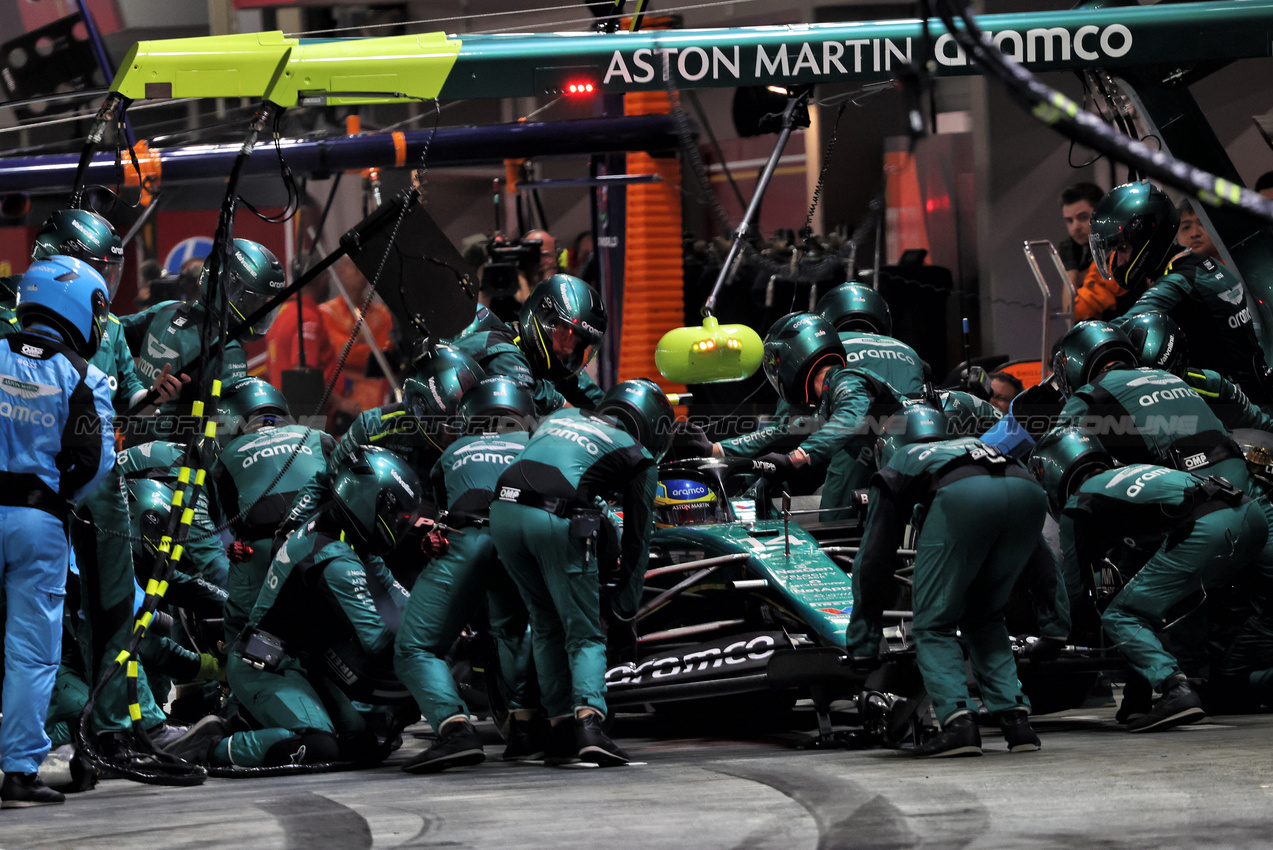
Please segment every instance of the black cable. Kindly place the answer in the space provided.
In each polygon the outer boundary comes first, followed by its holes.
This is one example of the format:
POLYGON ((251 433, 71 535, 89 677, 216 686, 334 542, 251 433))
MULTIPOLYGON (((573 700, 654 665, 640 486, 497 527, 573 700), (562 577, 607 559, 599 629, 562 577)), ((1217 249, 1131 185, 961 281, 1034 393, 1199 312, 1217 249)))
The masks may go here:
POLYGON ((1064 95, 1045 85, 1019 64, 1009 62, 984 33, 968 11, 965 0, 941 0, 938 7, 948 30, 972 60, 1006 87, 1010 95, 1036 117, 1062 134, 1164 183, 1182 191, 1208 205, 1233 208, 1273 225, 1273 203, 1257 193, 1149 147, 1144 142, 1127 139, 1064 95), (956 14, 963 25, 956 24, 956 14))

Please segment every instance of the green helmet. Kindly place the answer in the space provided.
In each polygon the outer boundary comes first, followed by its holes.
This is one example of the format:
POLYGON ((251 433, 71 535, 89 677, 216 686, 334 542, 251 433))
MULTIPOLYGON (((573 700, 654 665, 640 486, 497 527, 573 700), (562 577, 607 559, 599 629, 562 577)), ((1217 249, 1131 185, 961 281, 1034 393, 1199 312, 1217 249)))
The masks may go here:
POLYGON ((913 444, 946 440, 950 434, 949 416, 942 410, 925 402, 906 406, 887 420, 876 443, 876 457, 879 468, 887 465, 897 451, 913 444))
POLYGON ((647 449, 657 463, 671 446, 675 416, 672 405, 663 389, 650 379, 641 378, 621 382, 608 389, 595 409, 595 413, 609 416, 616 420, 620 427, 647 449))
POLYGON ((166 532, 171 512, 174 493, 170 487, 156 480, 141 478, 127 480, 131 526, 131 544, 135 555, 144 558, 151 558, 164 547, 162 539, 166 532))
POLYGON ((518 344, 528 358, 534 377, 556 381, 578 374, 594 357, 605 334, 608 318, 599 294, 583 280, 566 274, 556 274, 534 287, 519 313, 520 334, 518 344))
POLYGON ((1089 243, 1098 272, 1128 290, 1139 291, 1149 284, 1165 270, 1176 239, 1180 215, 1166 194, 1148 182, 1138 182, 1116 186, 1096 205, 1091 218, 1089 243), (1129 250, 1121 260, 1118 256, 1118 249, 1125 246, 1129 250))
POLYGON ((288 404, 282 392, 266 381, 250 376, 227 383, 223 388, 217 404, 217 441, 223 447, 228 445, 232 440, 261 426, 284 424, 290 415, 288 404))
POLYGON ((494 375, 486 378, 465 392, 457 410, 466 433, 502 433, 530 430, 535 420, 535 407, 533 398, 528 390, 509 377, 502 375, 494 375))
POLYGON ((1088 473, 1104 471, 1114 466, 1113 459, 1096 438, 1074 426, 1062 426, 1051 431, 1042 437, 1031 453, 1028 463, 1028 468, 1042 484, 1055 511, 1060 511, 1088 473))
POLYGON ((102 275, 110 298, 114 298, 120 281, 124 260, 122 242, 109 222, 90 210, 68 209, 54 212, 37 231, 32 252, 32 260, 42 260, 54 255, 71 256, 89 263, 102 275))
POLYGON ((818 401, 813 390, 813 379, 824 366, 843 366, 846 361, 845 350, 833 326, 819 314, 791 313, 777 320, 765 338, 762 366, 769 381, 783 399, 795 405, 812 406, 818 401))
MULTIPOLYGON (((236 237, 227 261, 227 267, 223 276, 230 307, 232 325, 238 325, 286 288, 286 278, 282 265, 271 251, 258 243, 236 237)), ((261 339, 266 335, 278 312, 277 307, 252 326, 241 338, 247 340, 261 339)), ((201 292, 207 293, 207 266, 206 261, 200 282, 201 292)))
POLYGON ((436 345, 413 363, 415 372, 403 382, 403 402, 408 411, 419 418, 446 418, 454 415, 464 394, 486 377, 483 368, 469 356, 452 345, 436 345))
POLYGON ((1071 395, 1112 364, 1123 363, 1129 368, 1135 368, 1139 362, 1136 350, 1124 332, 1106 322, 1098 321, 1084 321, 1076 325, 1059 340, 1053 354, 1052 369, 1065 392, 1071 395))
POLYGON ((885 335, 891 334, 892 326, 891 315, 887 302, 878 291, 858 283, 846 283, 836 287, 826 294, 817 304, 816 311, 838 331, 859 331, 885 335))
POLYGON ((334 475, 331 487, 333 499, 350 528, 372 554, 383 555, 391 551, 414 524, 420 508, 422 487, 419 477, 403 457, 388 449, 360 447, 341 461, 334 475))
POLYGON ((1188 367, 1188 350, 1186 337, 1175 321, 1165 314, 1155 311, 1117 319, 1112 324, 1126 334, 1137 354, 1139 366, 1157 369, 1181 376, 1188 367))

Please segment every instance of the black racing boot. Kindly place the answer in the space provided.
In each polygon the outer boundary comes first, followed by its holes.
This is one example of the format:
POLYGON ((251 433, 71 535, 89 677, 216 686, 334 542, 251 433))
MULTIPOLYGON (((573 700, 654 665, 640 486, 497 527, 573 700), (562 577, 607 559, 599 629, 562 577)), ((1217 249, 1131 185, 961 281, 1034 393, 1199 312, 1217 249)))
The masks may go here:
POLYGON ((602 767, 627 765, 630 757, 609 738, 602 728, 602 716, 594 712, 589 712, 580 717, 576 717, 574 725, 579 760, 594 763, 602 767))
POLYGON ((431 747, 410 759, 402 765, 402 770, 411 773, 432 773, 453 767, 475 765, 485 760, 482 739, 476 730, 468 720, 453 720, 444 723, 439 731, 438 739, 431 747))
POLYGON ((0 789, 0 808, 21 808, 64 803, 65 795, 47 787, 37 774, 6 773, 0 789))
POLYGON ((999 711, 996 715, 1010 753, 1037 751, 1041 748, 1041 741, 1028 722, 1028 712, 1025 707, 999 711))
POLYGON ((575 763, 580 761, 579 752, 579 746, 576 738, 574 718, 567 717, 561 719, 555 724, 550 725, 544 753, 545 764, 556 765, 575 763))
POLYGON ((1129 672, 1123 688, 1121 703, 1115 717, 1116 721, 1122 724, 1128 724, 1146 715, 1152 708, 1153 689, 1145 678, 1133 672, 1129 672))
POLYGON ((168 745, 179 739, 188 733, 190 726, 165 722, 146 730, 148 736, 151 742, 157 749, 166 750, 168 745))
POLYGON ((931 758, 982 755, 980 731, 976 723, 975 716, 972 712, 960 712, 947 721, 939 733, 922 744, 911 749, 910 754, 916 758, 931 758))
POLYGON ((162 748, 167 754, 174 756, 192 764, 205 765, 209 764, 213 752, 218 744, 230 734, 226 724, 218 715, 209 715, 202 718, 187 729, 185 733, 162 748))
POLYGON ((509 728, 505 749, 501 757, 502 761, 526 761, 544 758, 548 735, 547 724, 538 713, 524 721, 515 717, 509 717, 509 728))
POLYGON ((1192 688, 1184 676, 1178 675, 1168 679, 1164 684, 1162 695, 1154 704, 1149 712, 1128 724, 1128 732, 1139 732, 1162 731, 1177 726, 1196 722, 1205 716, 1200 697, 1192 688))

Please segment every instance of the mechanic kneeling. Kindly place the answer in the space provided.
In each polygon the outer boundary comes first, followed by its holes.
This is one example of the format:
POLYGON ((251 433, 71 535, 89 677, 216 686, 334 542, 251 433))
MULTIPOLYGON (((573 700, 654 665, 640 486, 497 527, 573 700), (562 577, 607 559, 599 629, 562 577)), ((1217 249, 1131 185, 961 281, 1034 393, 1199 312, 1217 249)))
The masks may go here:
POLYGON ((848 651, 857 664, 871 664, 881 651, 883 611, 891 595, 896 554, 908 522, 922 523, 916 547, 913 582, 914 636, 918 663, 942 731, 910 752, 920 758, 981 755, 981 737, 976 721, 977 705, 971 698, 965 680, 964 649, 980 685, 984 706, 997 717, 1011 753, 1039 750, 1040 742, 1028 723, 1029 703, 1021 689, 1003 613, 1014 585, 1036 546, 1047 509, 1045 495, 1022 466, 972 437, 948 440, 949 424, 945 413, 928 405, 912 405, 889 419, 878 442, 879 472, 872 478, 865 532, 852 574, 854 605, 847 634, 848 651))
POLYGON ((293 533, 276 554, 249 620, 227 661, 229 684, 259 728, 226 737, 226 727, 215 717, 204 718, 170 753, 190 761, 220 766, 251 767, 347 761, 370 765, 382 756, 360 713, 325 671, 337 644, 360 656, 355 662, 339 656, 342 674, 367 663, 389 670, 395 627, 407 602, 407 592, 397 584, 381 560, 412 527, 421 502, 421 482, 407 462, 390 450, 369 448, 348 453, 332 481, 331 497, 304 526, 293 533))
POLYGON ((626 764, 629 756, 604 733, 601 723, 607 710, 605 699, 606 647, 601 625, 601 599, 595 542, 602 520, 600 498, 619 493, 624 520, 621 548, 622 577, 610 605, 613 617, 631 623, 641 597, 653 526, 652 510, 657 484, 657 462, 671 444, 674 413, 665 393, 651 380, 639 379, 622 382, 608 390, 594 412, 564 409, 544 420, 517 461, 500 476, 490 511, 491 531, 499 556, 519 588, 530 612, 533 648, 543 704, 552 725, 544 760, 550 763, 585 761, 608 767, 626 764))
POLYGON ((1195 591, 1217 586, 1240 567, 1256 559, 1266 541, 1269 526, 1258 506, 1224 478, 1208 477, 1148 464, 1135 464, 1119 468, 1097 439, 1076 428, 1060 427, 1044 437, 1031 455, 1030 468, 1043 482, 1055 511, 1061 512, 1062 552, 1078 561, 1077 568, 1093 571, 1118 569, 1105 564, 1106 552, 1122 546, 1154 552, 1145 565, 1118 590, 1102 615, 1103 629, 1133 668, 1163 695, 1143 714, 1130 718, 1129 732, 1158 731, 1199 720, 1204 715, 1201 700, 1183 674, 1175 657, 1165 649, 1156 634, 1170 608, 1195 591))

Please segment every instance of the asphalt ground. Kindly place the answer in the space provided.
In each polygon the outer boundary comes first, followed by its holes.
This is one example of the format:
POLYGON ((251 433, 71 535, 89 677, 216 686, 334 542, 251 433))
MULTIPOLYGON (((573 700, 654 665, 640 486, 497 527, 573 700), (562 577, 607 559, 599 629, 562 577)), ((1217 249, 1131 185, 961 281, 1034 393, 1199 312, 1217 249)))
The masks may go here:
POLYGON ((1078 848, 1269 847, 1273 842, 1273 714, 1221 718, 1160 734, 1129 735, 1113 719, 1114 708, 1078 710, 1035 719, 1045 747, 1038 753, 1008 754, 996 731, 986 730, 984 757, 916 762, 899 752, 796 750, 794 735, 779 733, 680 736, 668 721, 621 717, 614 734, 640 764, 621 768, 559 768, 499 762, 493 727, 481 726, 491 738, 486 764, 430 776, 405 775, 395 766, 429 743, 414 733, 386 766, 368 771, 261 779, 210 779, 200 788, 165 788, 112 779, 60 806, 0 811, 0 849, 21 848, 500 848, 774 848, 780 850, 852 848, 1078 848))

